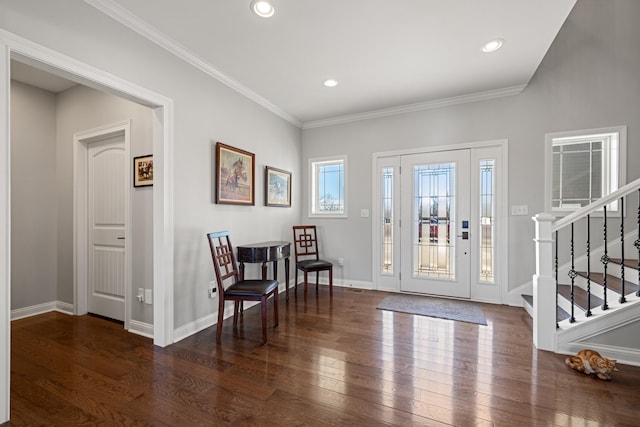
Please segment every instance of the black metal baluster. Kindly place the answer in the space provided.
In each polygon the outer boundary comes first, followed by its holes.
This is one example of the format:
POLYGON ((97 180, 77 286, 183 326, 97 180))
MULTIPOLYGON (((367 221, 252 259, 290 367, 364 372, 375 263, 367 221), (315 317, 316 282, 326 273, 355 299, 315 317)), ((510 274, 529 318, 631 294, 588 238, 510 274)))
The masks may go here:
POLYGON ((570 323, 575 322, 574 309, 574 294, 575 278, 577 274, 575 270, 574 259, 574 222, 571 225, 571 234, 570 249, 571 265, 571 269, 568 273, 568 275, 571 279, 570 297, 571 303, 571 310, 570 323))
POLYGON ((591 303, 591 271, 590 264, 591 266, 590 258, 591 254, 590 249, 590 215, 587 215, 587 239, 586 244, 587 266, 587 305, 586 318, 592 315, 590 307, 591 303))
POLYGON ((621 271, 621 296, 619 300, 620 303, 626 303, 625 282, 625 267, 624 262, 625 258, 624 249, 624 198, 620 198, 620 231, 621 253, 621 265, 620 263, 621 271))
POLYGON ((603 215, 604 224, 604 253, 602 257, 601 256, 601 261, 604 267, 603 274, 604 302, 601 310, 608 310, 607 295, 607 266, 610 260, 608 256, 607 237, 607 208, 605 205, 603 208, 604 216, 603 215))
MULTIPOLYGON (((558 323, 558 230, 556 230, 556 251, 555 255, 556 271, 556 328, 561 327, 558 323)), ((640 259, 640 256, 637 258, 640 259)))

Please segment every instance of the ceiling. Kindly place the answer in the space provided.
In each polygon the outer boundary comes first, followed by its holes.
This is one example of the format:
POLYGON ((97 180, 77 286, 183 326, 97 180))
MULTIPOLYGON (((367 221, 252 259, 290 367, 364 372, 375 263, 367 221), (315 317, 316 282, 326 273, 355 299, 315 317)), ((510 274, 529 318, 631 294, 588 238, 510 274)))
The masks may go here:
POLYGON ((445 103, 465 102, 517 93, 528 83, 577 0, 273 0, 277 13, 269 19, 259 17, 250 12, 250 0, 190 0, 186 2, 171 0, 84 0, 93 6, 293 123, 303 127, 380 112, 384 114, 414 108, 420 109, 445 103), (505 40, 502 49, 490 54, 481 51, 483 43, 496 38, 505 40), (323 81, 328 78, 336 79, 339 83, 335 88, 324 88, 323 81))

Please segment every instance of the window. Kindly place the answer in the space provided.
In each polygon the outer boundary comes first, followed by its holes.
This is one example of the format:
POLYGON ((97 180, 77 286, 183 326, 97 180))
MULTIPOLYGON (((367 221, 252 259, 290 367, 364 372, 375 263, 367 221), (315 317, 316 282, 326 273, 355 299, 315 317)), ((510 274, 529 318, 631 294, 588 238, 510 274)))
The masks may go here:
POLYGON ((480 272, 479 281, 486 283, 494 283, 495 223, 495 160, 491 159, 481 160, 479 165, 480 173, 479 179, 480 191, 479 209, 480 217, 480 272))
POLYGON ((346 166, 347 160, 345 155, 340 157, 321 159, 309 159, 310 183, 310 216, 337 217, 347 217, 346 202, 346 166))
POLYGON ((394 167, 384 167, 381 171, 381 187, 382 191, 381 198, 381 211, 382 215, 381 222, 381 236, 383 244, 382 263, 382 274, 394 274, 394 264, 393 255, 394 251, 393 244, 394 239, 393 230, 394 220, 393 216, 394 210, 394 198, 393 189, 394 167))
MULTIPOLYGON (((624 163, 619 159, 626 159, 626 127, 615 127, 602 129, 546 134, 547 154, 547 177, 551 175, 547 187, 547 210, 557 214, 572 212, 597 200, 616 190, 625 183, 625 172, 624 163)), ((612 210, 617 210, 617 202, 611 205, 612 210)))

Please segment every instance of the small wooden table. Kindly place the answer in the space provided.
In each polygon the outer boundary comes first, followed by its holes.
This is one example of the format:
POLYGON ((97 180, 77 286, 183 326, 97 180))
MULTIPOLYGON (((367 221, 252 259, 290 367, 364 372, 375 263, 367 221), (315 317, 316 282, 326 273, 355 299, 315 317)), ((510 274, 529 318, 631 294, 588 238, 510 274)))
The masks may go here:
POLYGON ((285 266, 286 294, 286 300, 289 300, 290 249, 291 243, 284 241, 271 241, 237 246, 237 258, 239 263, 240 275, 240 279, 243 280, 245 268, 244 263, 262 263, 262 279, 267 280, 267 262, 273 262, 274 280, 277 280, 277 264, 280 259, 284 259, 285 266))

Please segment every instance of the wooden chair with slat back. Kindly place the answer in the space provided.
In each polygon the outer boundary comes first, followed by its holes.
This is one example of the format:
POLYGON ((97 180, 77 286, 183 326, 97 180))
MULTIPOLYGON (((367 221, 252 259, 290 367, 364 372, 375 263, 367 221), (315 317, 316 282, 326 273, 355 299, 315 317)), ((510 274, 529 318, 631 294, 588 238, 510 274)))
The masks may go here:
POLYGON ((274 280, 241 280, 235 256, 228 231, 207 233, 217 282, 217 290, 219 302, 216 342, 220 344, 223 323, 225 300, 234 301, 234 316, 233 321, 234 333, 237 329, 237 322, 239 309, 241 301, 260 301, 262 322, 262 343, 267 344, 267 299, 273 295, 274 307, 274 326, 278 326, 278 282, 274 280))
POLYGON ((308 272, 316 272, 316 293, 318 292, 319 276, 321 271, 328 271, 330 298, 333 294, 333 263, 320 259, 317 238, 317 233, 316 226, 293 226, 295 262, 296 269, 295 288, 297 293, 298 277, 298 269, 304 273, 305 296, 307 296, 308 280, 308 272))

